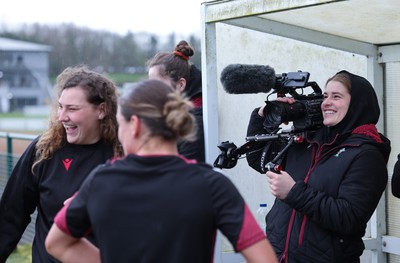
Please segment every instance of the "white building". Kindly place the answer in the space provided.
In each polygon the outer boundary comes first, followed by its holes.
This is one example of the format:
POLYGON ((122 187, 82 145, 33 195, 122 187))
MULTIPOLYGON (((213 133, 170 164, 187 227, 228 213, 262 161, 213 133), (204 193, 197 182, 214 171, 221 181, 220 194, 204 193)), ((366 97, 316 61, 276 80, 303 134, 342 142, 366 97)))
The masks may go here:
MULTIPOLYGON (((400 126, 399 85, 400 87, 400 6, 397 0, 349 0, 345 1, 315 0, 295 0, 291 1, 269 0, 219 0, 202 2, 202 57, 204 120, 207 161, 212 164, 219 153, 217 146, 221 141, 232 141, 238 146, 244 143, 250 112, 263 104, 267 94, 228 94, 224 91, 220 82, 220 73, 229 63, 269 65, 274 68, 277 73, 290 72, 299 70, 311 72, 310 80, 316 81, 322 89, 326 80, 340 70, 344 69, 367 78, 375 88, 381 107, 381 117, 377 128, 392 141, 392 151, 388 166, 389 175, 392 174, 394 164, 400 151, 400 141, 396 132, 400 126)), ((391 194, 389 177, 388 187, 369 225, 365 239, 366 249, 361 262, 400 262, 400 201, 391 194)), ((236 168, 224 170, 229 178, 236 184, 255 214, 259 203, 266 202, 272 204, 274 198, 269 194, 266 178, 250 169, 245 160, 239 160, 236 168)), ((218 243, 215 262, 243 262, 242 258, 230 252, 222 237, 218 243)))
POLYGON ((50 46, 11 39, 4 38, 0 38, 0 112, 18 111, 22 111, 23 107, 29 105, 43 105, 49 102, 51 98, 51 85, 49 79, 49 66, 48 55, 51 50, 50 46))

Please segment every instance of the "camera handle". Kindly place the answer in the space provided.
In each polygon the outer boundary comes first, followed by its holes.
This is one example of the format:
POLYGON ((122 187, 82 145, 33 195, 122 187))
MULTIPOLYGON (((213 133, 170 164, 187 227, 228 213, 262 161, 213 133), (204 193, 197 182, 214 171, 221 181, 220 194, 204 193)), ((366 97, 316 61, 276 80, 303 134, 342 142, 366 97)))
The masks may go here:
POLYGON ((253 141, 249 141, 247 142, 241 146, 237 147, 233 142, 226 141, 221 143, 218 147, 219 148, 221 152, 218 156, 214 162, 214 167, 221 168, 233 168, 237 163, 238 159, 250 149, 255 142, 253 141))
POLYGON ((268 171, 272 171, 278 173, 282 170, 282 168, 280 164, 278 164, 283 158, 283 156, 287 151, 289 148, 293 143, 294 142, 298 143, 303 141, 303 139, 301 136, 297 135, 293 135, 289 138, 288 142, 283 149, 279 152, 278 153, 273 160, 266 164, 265 167, 268 171))
POLYGON ((271 164, 269 167, 273 167, 276 165, 272 165, 279 160, 293 142, 302 142, 302 136, 291 133, 281 133, 279 134, 265 134, 257 135, 246 137, 246 143, 238 147, 232 142, 226 141, 222 142, 218 147, 221 151, 220 153, 214 162, 213 166, 219 168, 226 168, 230 169, 236 166, 238 159, 244 154, 250 151, 256 142, 265 141, 276 140, 280 139, 281 140, 288 141, 289 147, 287 144, 277 155, 268 165, 271 164))

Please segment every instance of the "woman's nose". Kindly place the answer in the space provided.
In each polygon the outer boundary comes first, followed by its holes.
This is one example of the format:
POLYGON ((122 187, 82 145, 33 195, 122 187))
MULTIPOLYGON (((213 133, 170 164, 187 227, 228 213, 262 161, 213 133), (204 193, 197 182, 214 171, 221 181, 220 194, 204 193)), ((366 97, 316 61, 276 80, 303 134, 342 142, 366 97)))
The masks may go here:
POLYGON ((330 105, 331 103, 331 101, 329 97, 328 97, 324 98, 324 99, 322 103, 322 105, 330 105))
POLYGON ((58 121, 61 122, 66 122, 68 120, 68 116, 65 110, 61 109, 59 109, 58 112, 58 121))

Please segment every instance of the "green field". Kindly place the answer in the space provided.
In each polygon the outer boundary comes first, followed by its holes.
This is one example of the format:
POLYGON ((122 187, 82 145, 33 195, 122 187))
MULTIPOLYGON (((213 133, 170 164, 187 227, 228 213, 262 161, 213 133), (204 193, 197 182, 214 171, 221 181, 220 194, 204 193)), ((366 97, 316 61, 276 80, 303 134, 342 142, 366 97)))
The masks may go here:
POLYGON ((18 112, 13 112, 11 113, 0 113, 0 118, 22 118, 20 119, 27 118, 48 118, 48 116, 46 115, 30 115, 28 116, 22 113, 18 112))
POLYGON ((118 86, 122 86, 124 82, 125 83, 130 82, 135 82, 147 79, 147 74, 138 74, 120 73, 115 73, 113 74, 109 74, 109 76, 118 86))
MULTIPOLYGON (((147 74, 143 74, 121 73, 108 73, 110 74, 106 74, 116 83, 117 86, 121 86, 124 84, 122 83, 131 82, 136 82, 142 80, 147 79, 147 74)), ((51 83, 55 83, 56 78, 55 77, 51 77, 51 83)))
POLYGON ((27 245, 18 245, 15 251, 16 252, 13 252, 7 260, 6 263, 30 263, 32 262, 31 253, 31 245, 29 244, 27 245))

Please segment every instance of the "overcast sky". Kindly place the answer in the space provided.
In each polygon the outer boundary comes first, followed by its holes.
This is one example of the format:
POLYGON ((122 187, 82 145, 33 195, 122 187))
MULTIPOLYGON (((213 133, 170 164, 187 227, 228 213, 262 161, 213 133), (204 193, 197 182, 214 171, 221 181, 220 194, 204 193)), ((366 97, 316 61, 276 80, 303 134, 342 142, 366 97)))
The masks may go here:
POLYGON ((201 27, 200 14, 201 3, 206 0, 146 0, 130 1, 122 0, 100 1, 71 0, 67 1, 47 0, 2 0, 0 4, 0 26, 6 25, 7 28, 24 23, 33 23, 37 22, 43 24, 73 23, 77 26, 85 26, 94 29, 102 29, 122 34, 126 34, 129 30, 132 32, 139 32, 144 31, 161 35, 167 35, 173 32, 177 34, 186 36, 194 33, 199 35, 201 27))

